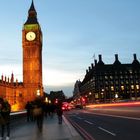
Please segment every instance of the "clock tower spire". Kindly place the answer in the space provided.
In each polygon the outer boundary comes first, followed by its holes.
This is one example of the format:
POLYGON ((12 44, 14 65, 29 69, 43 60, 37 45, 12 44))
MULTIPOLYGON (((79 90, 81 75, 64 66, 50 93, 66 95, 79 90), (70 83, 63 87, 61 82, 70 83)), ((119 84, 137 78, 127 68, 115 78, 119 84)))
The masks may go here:
POLYGON ((28 11, 28 18, 26 22, 25 21, 25 25, 28 24, 38 24, 37 17, 37 13, 35 9, 33 0, 32 1, 32 3, 29 10, 28 11))
POLYGON ((33 0, 32 1, 31 5, 28 11, 28 17, 26 21, 23 26, 22 35, 22 39, 23 57, 23 83, 28 93, 27 94, 29 95, 27 100, 29 101, 34 99, 36 96, 40 94, 42 97, 43 93, 42 74, 42 33, 41 28, 38 22, 37 17, 37 13, 35 9, 33 0))

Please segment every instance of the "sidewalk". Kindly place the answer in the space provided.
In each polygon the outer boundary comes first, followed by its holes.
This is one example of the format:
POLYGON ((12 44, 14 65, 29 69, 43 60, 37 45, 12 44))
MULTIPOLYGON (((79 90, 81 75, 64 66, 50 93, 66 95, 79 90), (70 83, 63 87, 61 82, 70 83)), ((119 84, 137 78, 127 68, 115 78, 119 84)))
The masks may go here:
POLYGON ((44 118, 43 129, 42 133, 38 131, 37 127, 35 122, 29 122, 29 123, 25 121, 23 124, 16 126, 12 129, 11 128, 11 133, 10 140, 83 140, 83 139, 79 134, 66 119, 63 115, 63 123, 62 125, 58 124, 57 116, 56 115, 52 118, 48 117, 49 118, 44 118))

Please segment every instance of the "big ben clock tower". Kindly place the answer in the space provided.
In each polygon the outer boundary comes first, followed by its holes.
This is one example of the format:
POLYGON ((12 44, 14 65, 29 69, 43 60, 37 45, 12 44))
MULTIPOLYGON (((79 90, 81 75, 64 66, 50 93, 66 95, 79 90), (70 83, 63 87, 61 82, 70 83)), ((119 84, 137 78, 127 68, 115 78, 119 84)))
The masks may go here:
POLYGON ((33 100, 37 95, 41 96, 43 95, 42 76, 42 34, 40 26, 37 19, 37 13, 34 7, 34 5, 33 0, 32 1, 32 3, 28 12, 28 17, 26 22, 24 23, 22 33, 22 39, 23 57, 23 84, 26 91, 27 99, 28 100, 33 100))

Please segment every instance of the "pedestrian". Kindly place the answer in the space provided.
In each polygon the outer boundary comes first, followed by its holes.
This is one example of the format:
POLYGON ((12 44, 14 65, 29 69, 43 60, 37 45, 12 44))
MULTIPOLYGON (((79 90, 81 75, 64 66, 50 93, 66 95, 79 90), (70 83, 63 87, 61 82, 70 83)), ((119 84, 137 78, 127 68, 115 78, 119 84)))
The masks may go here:
POLYGON ((11 107, 7 100, 4 101, 1 97, 0 99, 0 116, 1 130, 1 135, 0 139, 3 140, 5 131, 5 126, 7 130, 6 140, 9 140, 10 136, 10 117, 11 107))
POLYGON ((50 116, 52 119, 55 111, 55 109, 56 109, 54 104, 50 104, 50 116))
POLYGON ((39 131, 42 132, 43 123, 44 113, 44 104, 42 100, 42 99, 39 98, 34 101, 34 106, 33 113, 35 120, 36 120, 39 131))
POLYGON ((48 103, 44 103, 44 114, 47 119, 49 112, 49 107, 48 103))
POLYGON ((56 111, 58 118, 58 123, 61 124, 62 124, 62 117, 63 113, 62 106, 62 102, 59 102, 57 106, 56 111))
POLYGON ((25 107, 25 108, 27 112, 27 121, 28 123, 31 119, 31 112, 32 106, 30 102, 28 101, 25 107))

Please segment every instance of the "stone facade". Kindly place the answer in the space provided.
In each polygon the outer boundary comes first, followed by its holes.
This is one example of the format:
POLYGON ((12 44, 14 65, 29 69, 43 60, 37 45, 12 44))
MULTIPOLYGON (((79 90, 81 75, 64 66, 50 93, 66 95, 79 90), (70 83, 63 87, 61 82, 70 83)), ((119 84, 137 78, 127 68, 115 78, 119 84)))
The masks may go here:
POLYGON ((95 60, 94 65, 92 64, 86 72, 86 74, 84 78, 79 87, 80 89, 80 95, 87 98, 87 101, 96 103, 97 102, 110 102, 118 100, 140 100, 140 64, 138 60, 137 59, 136 54, 134 54, 134 58, 132 62, 132 63, 123 64, 119 61, 118 56, 119 55, 115 54, 115 60, 113 64, 105 64, 102 59, 102 57, 103 56, 99 55, 99 61, 95 60))

